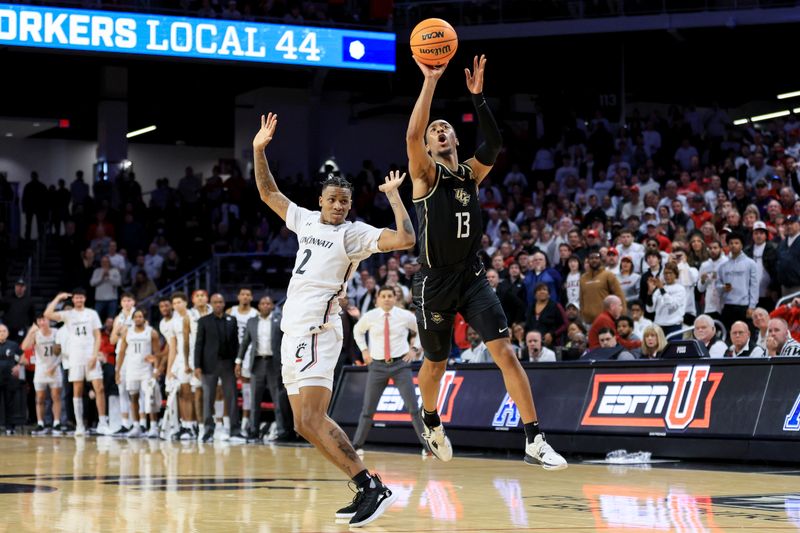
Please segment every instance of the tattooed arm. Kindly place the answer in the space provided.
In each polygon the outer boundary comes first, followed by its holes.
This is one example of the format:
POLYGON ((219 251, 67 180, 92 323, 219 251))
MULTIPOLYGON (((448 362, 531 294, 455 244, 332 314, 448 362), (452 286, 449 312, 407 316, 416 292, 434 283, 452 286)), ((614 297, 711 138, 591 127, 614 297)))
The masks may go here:
POLYGON ((401 198, 398 190, 407 174, 400 175, 400 171, 391 171, 389 175, 385 179, 385 183, 379 186, 379 190, 385 193, 390 202, 392 210, 395 216, 395 221, 397 230, 383 229, 378 242, 378 247, 382 252, 386 252, 396 250, 406 250, 415 246, 416 238, 413 226, 401 198))
POLYGON ((269 113, 267 117, 261 116, 261 128, 254 138, 253 143, 255 178, 261 199, 276 213, 285 220, 288 207, 290 202, 288 198, 279 191, 275 180, 270 170, 264 151, 273 138, 277 124, 277 114, 269 113))

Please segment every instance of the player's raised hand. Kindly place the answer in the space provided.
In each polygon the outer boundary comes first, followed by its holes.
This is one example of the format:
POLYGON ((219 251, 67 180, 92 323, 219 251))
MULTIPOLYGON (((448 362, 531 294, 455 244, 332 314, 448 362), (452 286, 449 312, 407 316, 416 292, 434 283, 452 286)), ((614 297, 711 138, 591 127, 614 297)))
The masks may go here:
POLYGON ((263 150, 271 141, 275 132, 277 124, 277 114, 269 112, 266 118, 263 114, 261 117, 261 127, 253 140, 253 145, 254 149, 263 150))
POLYGON ((480 94, 483 90, 484 73, 486 61, 486 57, 482 54, 480 57, 474 56, 473 72, 471 72, 469 68, 465 68, 466 82, 468 90, 473 94, 480 94))
POLYGON ((398 189, 406 177, 406 173, 402 173, 398 170, 396 171, 390 171, 388 176, 385 179, 385 183, 379 186, 379 190, 387 195, 394 191, 398 189))
POLYGON ((438 66, 433 66, 427 65, 421 62, 415 57, 412 56, 412 58, 417 64, 423 73, 425 78, 429 78, 434 80, 438 80, 443 74, 448 64, 448 63, 438 66))

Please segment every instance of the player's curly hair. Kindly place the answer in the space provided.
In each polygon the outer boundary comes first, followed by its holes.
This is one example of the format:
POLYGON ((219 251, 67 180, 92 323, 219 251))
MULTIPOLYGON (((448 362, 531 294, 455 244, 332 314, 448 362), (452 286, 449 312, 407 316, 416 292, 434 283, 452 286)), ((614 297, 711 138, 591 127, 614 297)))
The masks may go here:
POLYGON ((345 178, 331 173, 322 183, 321 191, 323 191, 330 186, 347 189, 352 193, 353 191, 353 185, 345 178))

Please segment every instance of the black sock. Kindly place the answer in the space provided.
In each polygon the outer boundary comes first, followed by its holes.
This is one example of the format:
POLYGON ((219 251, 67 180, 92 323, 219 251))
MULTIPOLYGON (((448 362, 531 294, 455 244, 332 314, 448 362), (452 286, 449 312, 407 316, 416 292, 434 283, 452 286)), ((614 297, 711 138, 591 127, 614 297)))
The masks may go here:
POLYGON ((423 408, 423 421, 425 425, 429 428, 434 428, 442 424, 438 412, 435 410, 431 412, 428 411, 423 408))
POLYGON ((540 433, 538 422, 539 421, 535 421, 530 423, 524 424, 524 429, 526 437, 528 443, 532 443, 534 440, 536 435, 540 433))
POLYGON ((352 479, 360 490, 362 490, 369 487, 372 479, 368 471, 369 470, 364 469, 353 477, 352 479))

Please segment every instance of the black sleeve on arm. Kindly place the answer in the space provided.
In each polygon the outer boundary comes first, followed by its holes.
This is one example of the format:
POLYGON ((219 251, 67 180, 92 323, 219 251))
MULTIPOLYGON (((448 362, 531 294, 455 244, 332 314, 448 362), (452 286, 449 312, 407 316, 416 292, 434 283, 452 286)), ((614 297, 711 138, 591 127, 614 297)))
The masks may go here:
POLYGON ((500 151, 502 146, 502 138, 501 133, 484 97, 482 93, 471 95, 477 114, 480 128, 485 140, 477 149, 475 153, 475 158, 482 164, 488 166, 493 166, 500 151))

